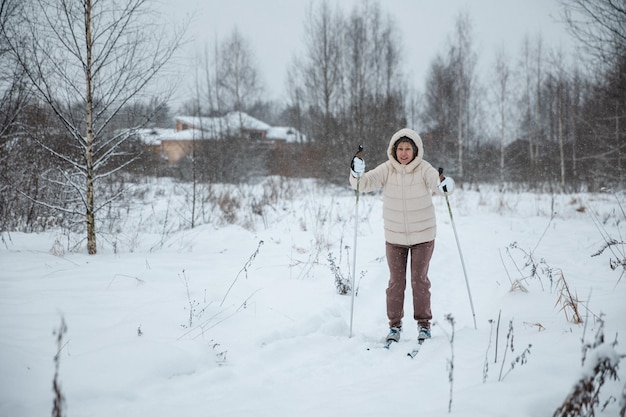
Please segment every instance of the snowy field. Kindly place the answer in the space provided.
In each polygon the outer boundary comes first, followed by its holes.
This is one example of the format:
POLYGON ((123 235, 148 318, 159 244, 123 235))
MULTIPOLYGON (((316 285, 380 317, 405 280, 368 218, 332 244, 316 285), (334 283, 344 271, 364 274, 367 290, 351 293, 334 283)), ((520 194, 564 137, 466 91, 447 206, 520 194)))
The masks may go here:
MULTIPOLYGON (((609 239, 622 240, 625 196, 610 193, 557 195, 510 192, 503 194, 490 187, 458 191, 449 198, 470 284, 477 326, 475 330, 465 279, 445 198, 435 197, 439 232, 429 274, 432 283, 433 337, 413 360, 407 356, 417 337, 408 296, 403 339, 390 350, 379 348, 387 331, 384 297, 388 276, 384 252, 381 195, 368 193, 359 201, 356 294, 352 338, 350 334, 351 296, 337 294, 337 280, 349 280, 353 254, 355 199, 348 187, 323 187, 314 182, 271 179, 254 186, 203 189, 194 214, 198 225, 191 229, 190 187, 163 181, 140 185, 99 238, 99 255, 89 257, 84 249, 71 250, 82 236, 68 236, 63 230, 3 234, 0 250, 0 417, 50 416, 54 398, 55 356, 58 352, 58 381, 65 400, 64 415, 72 417, 149 416, 316 416, 552 416, 581 378, 592 375, 593 367, 603 358, 614 365, 626 351, 626 279, 621 266, 611 270, 611 263, 625 260, 624 245, 614 245, 595 257, 609 239), (606 339, 598 347, 590 347, 602 330, 606 339), (63 321, 68 330, 59 333, 63 321), (575 323, 577 313, 584 323, 575 323)), ((596 415, 618 416, 623 404, 625 374, 623 362, 616 381, 609 379, 602 385, 596 415)))

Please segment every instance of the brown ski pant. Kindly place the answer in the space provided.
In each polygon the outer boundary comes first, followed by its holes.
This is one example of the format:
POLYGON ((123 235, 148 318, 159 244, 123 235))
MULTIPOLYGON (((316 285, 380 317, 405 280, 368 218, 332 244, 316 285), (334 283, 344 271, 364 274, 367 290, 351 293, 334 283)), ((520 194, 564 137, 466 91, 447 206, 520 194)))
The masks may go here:
POLYGON ((434 240, 411 246, 402 246, 386 243, 386 255, 390 273, 390 277, 386 295, 387 313, 390 327, 401 327, 404 314, 404 300, 406 285, 407 259, 410 251, 410 267, 413 302, 414 318, 420 326, 429 327, 432 316, 430 302, 430 282, 428 276, 429 265, 434 249, 434 240))

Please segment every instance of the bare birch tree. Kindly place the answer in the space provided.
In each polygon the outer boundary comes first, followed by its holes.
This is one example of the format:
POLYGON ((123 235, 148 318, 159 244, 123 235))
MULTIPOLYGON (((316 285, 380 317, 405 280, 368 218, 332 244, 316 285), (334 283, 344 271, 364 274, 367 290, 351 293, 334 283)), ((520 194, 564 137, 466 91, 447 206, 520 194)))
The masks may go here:
POLYGON ((95 185, 98 181, 115 173, 132 161, 132 155, 123 155, 122 144, 132 136, 127 132, 113 132, 109 123, 125 105, 145 92, 155 78, 171 60, 181 41, 182 32, 171 33, 160 26, 149 8, 147 0, 34 0, 24 4, 25 27, 20 31, 5 27, 3 34, 33 86, 37 99, 48 105, 59 119, 67 135, 69 148, 56 148, 47 143, 45 137, 38 138, 39 144, 68 166, 69 170, 62 170, 66 183, 80 198, 82 210, 67 213, 82 216, 86 225, 88 254, 96 254, 96 213, 117 196, 111 196, 101 202, 95 196, 95 185), (20 43, 25 31, 27 35, 27 44, 20 43))
POLYGON ((463 180, 465 160, 464 152, 472 132, 473 106, 478 102, 473 99, 476 93, 476 77, 475 70, 477 58, 473 50, 471 20, 467 13, 462 13, 457 18, 454 32, 449 41, 448 49, 445 54, 438 54, 432 62, 429 71, 426 82, 424 111, 421 117, 425 127, 433 136, 436 155, 443 164, 453 164, 456 159, 456 174, 458 179, 463 180), (456 150, 456 158, 452 157, 456 150))
POLYGON ((342 36, 341 13, 332 11, 327 0, 323 0, 315 10, 311 2, 305 22, 305 54, 300 63, 300 79, 304 85, 303 91, 305 95, 304 99, 313 111, 321 114, 321 123, 317 123, 313 136, 324 145, 332 145, 333 136, 333 118, 338 107, 341 85, 341 66, 342 50, 341 46, 342 36))
POLYGON ((471 118, 471 109, 469 105, 471 101, 471 97, 473 93, 473 87, 476 63, 477 58, 473 50, 472 27, 471 20, 469 14, 465 12, 459 15, 456 22, 453 45, 451 51, 451 59, 454 63, 457 74, 456 83, 457 95, 458 99, 457 104, 458 108, 457 127, 458 176, 461 180, 464 175, 464 150, 470 129, 469 122, 471 118))
POLYGON ((532 99, 531 89, 532 85, 532 78, 530 54, 530 40, 528 35, 526 35, 523 41, 521 50, 520 67, 522 83, 522 89, 521 108, 523 108, 523 116, 521 121, 523 138, 526 139, 529 145, 529 168, 532 172, 533 161, 532 142, 532 135, 528 134, 530 131, 533 124, 532 99))
MULTIPOLYGON (((343 171, 342 161, 360 144, 372 150, 380 147, 380 138, 389 136, 400 127, 406 126, 405 101, 406 88, 404 75, 401 71, 401 40, 397 26, 390 15, 384 13, 378 2, 368 0, 354 5, 349 15, 344 15, 341 9, 331 9, 329 1, 325 0, 310 6, 305 23, 305 47, 302 55, 295 60, 289 74, 289 88, 293 108, 307 119, 302 124, 312 142, 307 154, 313 163, 309 172, 336 179, 343 171)), ((373 152, 367 161, 374 166, 385 159, 384 152, 373 152)))
POLYGON ((544 101, 543 86, 546 75, 544 73, 544 55, 543 38, 539 35, 533 39, 527 35, 524 39, 522 45, 520 65, 523 81, 523 102, 522 106, 524 110, 522 135, 528 144, 528 163, 526 179, 534 184, 541 177, 539 166, 540 155, 539 150, 546 138, 546 118, 541 106, 544 101))
POLYGON ((505 153, 507 142, 507 134, 508 136, 507 126, 509 122, 509 108, 511 104, 511 81, 510 83, 511 71, 504 47, 502 47, 496 52, 495 71, 495 78, 494 92, 496 99, 499 118, 498 129, 499 133, 500 153, 500 161, 499 165, 500 171, 500 190, 504 190, 505 176, 505 153))
POLYGON ((568 77, 564 64, 564 58, 562 50, 557 50, 553 59, 553 68, 555 69, 556 87, 556 116, 556 133, 559 152, 559 183, 563 191, 566 185, 566 125, 568 101, 569 86, 568 77))
POLYGON ((227 39, 221 43, 219 50, 219 61, 216 56, 217 74, 217 80, 220 93, 220 107, 227 110, 246 111, 254 102, 258 100, 263 90, 258 68, 255 62, 254 54, 248 41, 236 27, 227 39))
POLYGON ((343 81, 343 50, 342 46, 344 29, 343 15, 340 9, 332 10, 328 0, 317 2, 310 2, 304 21, 304 35, 302 52, 293 58, 288 73, 288 92, 290 99, 290 111, 298 126, 304 131, 311 142, 307 146, 305 157, 299 160, 299 169, 313 176, 327 176, 335 163, 331 159, 338 154, 336 146, 340 140, 338 132, 339 124, 338 118, 342 108, 346 107, 343 81))
MULTIPOLYGON (((364 1, 354 8, 345 25, 344 57, 343 71, 346 100, 341 100, 349 106, 342 112, 343 127, 342 134, 346 137, 358 137, 367 148, 374 149, 380 142, 380 138, 389 136, 401 126, 406 126, 405 108, 405 97, 408 93, 401 70, 401 39, 394 20, 383 12, 379 4, 371 1, 364 1)), ((370 162, 376 164, 384 161, 384 153, 380 153, 380 159, 370 156, 370 162)), ((348 151, 355 147, 353 142, 348 151)))

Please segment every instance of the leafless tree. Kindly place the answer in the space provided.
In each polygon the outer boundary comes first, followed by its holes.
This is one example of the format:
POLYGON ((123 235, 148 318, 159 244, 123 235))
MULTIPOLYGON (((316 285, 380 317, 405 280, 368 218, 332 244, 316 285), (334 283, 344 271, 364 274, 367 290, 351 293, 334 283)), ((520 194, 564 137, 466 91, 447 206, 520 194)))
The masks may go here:
POLYGON ((99 202, 95 195, 95 184, 100 180, 116 173, 132 161, 132 156, 123 154, 122 146, 132 134, 112 131, 110 122, 123 107, 143 94, 170 61, 180 44, 183 33, 177 30, 173 36, 160 27, 146 0, 85 0, 78 2, 71 0, 34 0, 24 4, 25 28, 4 28, 3 33, 12 51, 33 85, 36 97, 51 108, 61 122, 66 133, 69 147, 57 148, 48 143, 45 137, 36 138, 39 144, 70 167, 70 171, 63 171, 65 182, 80 198, 82 211, 68 213, 80 215, 86 223, 88 254, 96 254, 96 213, 117 196, 111 196, 99 202), (20 42, 26 34, 26 43, 20 42))
MULTIPOLYGON (((346 99, 341 101, 347 105, 344 111, 346 123, 341 123, 350 129, 345 132, 345 137, 361 138, 362 144, 371 149, 375 149, 381 138, 389 136, 400 127, 406 126, 404 103, 408 90, 404 82, 404 75, 401 71, 401 39, 394 20, 382 11, 379 3, 366 0, 353 9, 345 25, 344 56, 343 72, 346 99)), ((385 158, 384 152, 380 152, 381 160, 385 158)), ((354 141, 350 150, 355 146, 354 141)), ((370 158, 373 163, 377 160, 370 158)))
POLYGON ((198 58, 197 62, 195 75, 196 79, 194 92, 193 90, 196 109, 189 114, 201 116, 207 116, 216 113, 220 114, 221 110, 220 106, 222 102, 218 80, 218 68, 220 64, 220 52, 217 37, 212 45, 206 44, 202 53, 198 58))
POLYGON ((337 145, 340 141, 338 129, 339 123, 338 118, 344 103, 342 71, 343 50, 342 45, 344 29, 343 16, 339 8, 333 10, 327 0, 319 2, 310 2, 304 21, 304 36, 302 53, 293 57, 288 73, 288 92, 290 99, 289 109, 290 115, 311 141, 301 154, 292 157, 299 162, 299 170, 311 176, 328 176, 328 168, 335 163, 331 154, 332 150, 337 150, 337 145))
POLYGON ((475 79, 476 55, 473 50, 472 25, 470 17, 467 12, 463 12, 457 17, 453 43, 450 50, 451 58, 456 70, 456 87, 458 100, 457 103, 458 108, 457 121, 457 146, 458 158, 457 162, 458 176, 462 179, 464 175, 464 149, 466 145, 466 137, 469 136, 470 130, 469 122, 471 118, 471 112, 470 103, 473 92, 475 79))
MULTIPOLYGON (((22 144, 17 142, 20 121, 19 117, 27 106, 31 91, 26 81, 25 73, 17 61, 13 57, 5 38, 0 35, 0 233, 10 229, 10 225, 16 223, 14 213, 19 211, 16 207, 19 203, 20 197, 16 190, 15 185, 20 182, 16 179, 21 175, 21 171, 15 164, 15 154, 20 155, 18 148, 22 144)), ((9 27, 21 25, 20 4, 18 0, 0 0, 0 34, 9 27)))
POLYGON ((540 100, 542 77, 542 38, 539 36, 534 44, 528 35, 523 40, 520 63, 523 81, 523 103, 521 107, 524 111, 522 125, 523 138, 527 140, 528 144, 528 174, 525 178, 530 181, 534 181, 536 173, 536 164, 538 148, 536 142, 540 135, 539 100, 540 100))
POLYGON ((423 110, 420 116, 423 127, 428 134, 435 138, 432 151, 437 159, 446 166, 452 164, 451 154, 455 144, 454 138, 456 114, 455 74, 452 65, 439 53, 431 62, 426 81, 423 110))
POLYGON ((311 161, 310 172, 332 178, 342 175, 345 162, 361 143, 368 151, 368 163, 375 165, 385 159, 385 154, 381 149, 381 138, 388 137, 398 128, 406 126, 405 95, 407 90, 401 69, 401 39, 395 22, 385 13, 377 2, 369 0, 355 5, 347 16, 341 9, 331 9, 327 0, 311 5, 305 23, 305 47, 303 55, 295 58, 289 73, 289 89, 292 100, 291 108, 304 117, 301 125, 313 142, 307 153, 311 161))
POLYGON ((298 69, 305 101, 308 107, 317 113, 321 114, 322 122, 314 126, 315 130, 311 136, 325 145, 331 145, 334 136, 332 121, 338 110, 341 85, 342 33, 342 14, 338 11, 332 11, 328 1, 324 0, 315 9, 311 1, 305 21, 304 57, 299 61, 302 66, 298 69))
POLYGON ((562 10, 561 16, 571 33, 591 59, 590 67, 593 75, 596 91, 587 96, 587 104, 582 105, 586 108, 578 120, 579 132, 587 132, 599 138, 599 148, 594 151, 595 176, 611 182, 618 180, 621 185, 623 179, 621 171, 622 152, 626 149, 626 136, 624 127, 626 118, 626 0, 597 0, 593 1, 575 0, 561 0, 562 10))
POLYGON ((220 46, 216 37, 213 44, 205 44, 203 49, 197 53, 193 67, 193 76, 194 82, 189 88, 189 99, 184 102, 181 107, 181 111, 187 115, 200 116, 211 116, 216 114, 220 115, 224 112, 234 110, 234 108, 225 108, 223 112, 221 106, 225 104, 221 98, 219 78, 220 54, 220 46))
POLYGON ((480 102, 476 100, 477 82, 475 71, 477 57, 473 49, 471 19, 467 13, 461 13, 457 18, 454 31, 451 37, 445 54, 438 54, 432 62, 426 81, 425 99, 426 103, 421 118, 426 128, 433 137, 435 146, 435 155, 441 164, 448 166, 453 164, 455 169, 449 171, 451 175, 455 175, 462 180, 465 175, 464 171, 465 159, 464 152, 469 146, 469 140, 472 136, 475 108, 480 102), (453 156, 456 150, 456 159, 453 156))
POLYGON ((258 68, 250 44, 236 27, 227 39, 221 45, 219 52, 219 61, 216 56, 217 78, 220 94, 220 108, 242 112, 247 110, 254 102, 258 100, 263 90, 258 68))
POLYGON ((561 15, 562 19, 567 25, 570 32, 580 43, 584 49, 605 66, 611 66, 616 61, 616 57, 623 57, 626 52, 626 0, 561 0, 562 10, 561 15))
MULTIPOLYGON (((0 137, 7 137, 7 135, 14 127, 15 120, 26 104, 30 94, 30 90, 25 81, 25 73, 19 64, 11 55, 9 46, 5 37, 0 37, 0 137)), ((20 25, 19 2, 16 0, 0 0, 0 32, 14 25, 20 25)))
POLYGON ((406 101, 405 106, 407 114, 407 127, 414 129, 421 130, 418 124, 419 122, 419 115, 423 110, 423 94, 415 88, 409 88, 406 97, 406 101))
POLYGON ((509 110, 512 102, 512 92, 511 73, 506 52, 503 45, 496 53, 494 84, 494 94, 496 99, 499 118, 498 128, 499 132, 500 154, 500 185, 501 191, 504 187, 505 179, 505 154, 507 142, 509 141, 509 133, 507 127, 511 123, 509 110))
MULTIPOLYGON (((571 128, 571 162, 572 184, 575 190, 579 189, 581 182, 581 173, 579 165, 579 144, 585 136, 580 130, 578 123, 582 118, 582 107, 584 103, 585 97, 588 93, 588 83, 584 78, 579 68, 575 67, 570 76, 571 82, 570 93, 572 97, 570 104, 571 108, 569 113, 568 124, 571 128)), ((620 178, 620 185, 622 180, 621 168, 619 166, 620 178)))
POLYGON ((555 105, 556 109, 556 134, 559 152, 559 182, 562 190, 564 190, 566 185, 566 123, 568 108, 569 85, 567 72, 564 65, 564 58, 562 50, 557 50, 554 57, 552 66, 555 70, 556 84, 556 101, 555 105))

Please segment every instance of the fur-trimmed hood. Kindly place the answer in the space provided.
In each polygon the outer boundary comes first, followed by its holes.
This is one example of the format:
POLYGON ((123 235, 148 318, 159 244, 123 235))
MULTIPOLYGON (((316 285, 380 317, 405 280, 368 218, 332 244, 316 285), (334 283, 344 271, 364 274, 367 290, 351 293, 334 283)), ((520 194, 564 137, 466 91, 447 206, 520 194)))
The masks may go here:
POLYGON ((418 133, 411 129, 407 128, 403 128, 392 135, 388 145, 387 154, 389 160, 394 168, 398 170, 402 169, 406 172, 411 172, 423 161, 424 149, 422 140, 418 133), (403 137, 407 137, 412 140, 417 149, 417 154, 413 160, 403 168, 403 166, 396 158, 396 151, 395 153, 396 142, 403 137))

